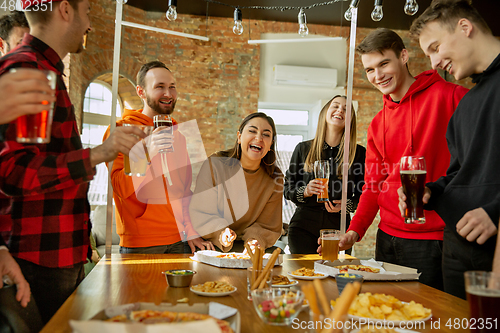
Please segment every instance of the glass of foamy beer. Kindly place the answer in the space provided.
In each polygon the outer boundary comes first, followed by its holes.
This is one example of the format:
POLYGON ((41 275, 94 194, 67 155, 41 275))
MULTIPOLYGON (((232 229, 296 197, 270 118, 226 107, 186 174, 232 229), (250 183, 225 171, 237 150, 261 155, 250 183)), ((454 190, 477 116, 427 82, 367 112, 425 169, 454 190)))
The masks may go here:
POLYGON ((406 197, 406 208, 404 218, 404 222, 407 224, 421 224, 425 223, 425 219, 423 205, 423 198, 426 180, 426 166, 424 157, 420 156, 402 156, 400 164, 400 174, 403 191, 406 197))
POLYGON ((339 245, 340 237, 341 235, 340 230, 330 229, 321 229, 320 232, 322 251, 322 259, 325 260, 334 261, 338 259, 339 245))
MULTIPOLYGON (((51 130, 53 115, 54 103, 46 103, 47 108, 39 113, 35 114, 21 116, 16 119, 16 141, 22 143, 49 143, 51 136, 51 130)), ((55 72, 48 70, 43 70, 49 82, 50 87, 55 90, 56 86, 57 76, 55 72)))
POLYGON ((132 149, 130 153, 134 155, 132 158, 128 155, 124 155, 124 173, 128 176, 133 176, 142 177, 146 175, 147 167, 150 163, 150 159, 148 150, 150 137, 153 127, 139 124, 122 124, 125 126, 134 126, 140 128, 148 137, 139 141, 132 149))
POLYGON ((497 332, 500 328, 500 323, 495 322, 499 315, 500 301, 500 274, 496 274, 492 272, 480 271, 468 271, 464 273, 465 281, 465 287, 470 310, 470 324, 475 323, 474 327, 471 327, 471 332, 497 332))
MULTIPOLYGON (((173 122, 171 116, 166 114, 160 114, 153 117, 154 127, 155 130, 160 127, 169 134, 173 134, 173 122)), ((160 149, 159 153, 167 153, 174 152, 174 148, 173 145, 163 149, 160 149)))
POLYGON ((314 172, 316 180, 320 180, 325 187, 321 193, 317 195, 317 202, 324 202, 329 201, 328 188, 328 184, 330 173, 330 165, 329 160, 319 160, 314 162, 314 172))

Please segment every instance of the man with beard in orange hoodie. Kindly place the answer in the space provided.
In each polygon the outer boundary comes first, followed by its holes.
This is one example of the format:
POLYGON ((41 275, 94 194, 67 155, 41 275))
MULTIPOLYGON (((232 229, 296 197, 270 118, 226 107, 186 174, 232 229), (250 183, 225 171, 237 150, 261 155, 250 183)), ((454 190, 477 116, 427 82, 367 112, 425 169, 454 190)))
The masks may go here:
MULTIPOLYGON (((177 130, 177 122, 173 120, 173 135, 158 127, 151 136, 151 147, 149 151, 151 162, 145 177, 126 176, 124 172, 124 156, 120 153, 113 163, 111 175, 116 212, 117 233, 120 237, 120 253, 194 253, 195 249, 214 249, 213 244, 200 238, 192 227, 189 212, 189 204, 192 193, 190 189, 192 181, 191 166, 187 150, 185 137, 177 130), (162 164, 164 159, 158 151, 173 146, 173 152, 167 154, 168 176, 164 175, 162 164)), ((177 100, 177 93, 175 79, 165 64, 159 61, 153 61, 142 66, 137 75, 137 93, 144 103, 143 110, 125 110, 121 120, 117 121, 117 127, 126 124, 139 124, 153 126, 153 116, 161 114, 172 114, 177 100)), ((109 127, 104 136, 104 141, 109 134, 109 127)))
POLYGON ((436 71, 430 70, 413 77, 408 69, 409 54, 400 36, 391 30, 382 28, 371 32, 357 47, 369 82, 383 94, 384 107, 374 118, 368 128, 367 141, 365 183, 358 207, 348 230, 339 243, 340 249, 347 249, 362 238, 380 209, 380 221, 376 244, 376 260, 416 268, 420 274, 419 281, 443 291, 442 262, 442 246, 444 223, 436 213, 427 211, 425 224, 405 224, 398 207, 399 200, 397 190, 401 186, 399 164, 402 156, 424 156, 427 164, 432 167, 427 170, 426 181, 434 181, 446 173, 450 158, 445 135, 449 120, 460 100, 468 92, 466 88, 444 81, 436 71))

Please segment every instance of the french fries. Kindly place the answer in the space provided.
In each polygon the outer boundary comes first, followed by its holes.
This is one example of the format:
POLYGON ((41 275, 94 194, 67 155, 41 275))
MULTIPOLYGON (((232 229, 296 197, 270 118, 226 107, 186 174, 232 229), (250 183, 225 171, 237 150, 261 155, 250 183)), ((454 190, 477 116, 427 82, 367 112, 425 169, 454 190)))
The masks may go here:
MULTIPOLYGON (((412 301, 408 303, 404 303, 395 297, 390 295, 380 294, 363 293, 358 295, 352 304, 349 310, 349 314, 361 317, 375 319, 382 319, 393 321, 398 321, 421 320, 431 315, 431 310, 424 307, 422 304, 412 301)), ((330 302, 335 306, 335 301, 330 302)))

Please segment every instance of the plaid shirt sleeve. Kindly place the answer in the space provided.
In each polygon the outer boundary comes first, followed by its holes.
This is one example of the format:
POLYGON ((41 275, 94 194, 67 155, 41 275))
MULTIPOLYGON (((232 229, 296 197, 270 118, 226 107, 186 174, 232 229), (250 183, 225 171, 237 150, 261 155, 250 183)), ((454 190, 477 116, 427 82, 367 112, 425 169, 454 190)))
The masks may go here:
MULTIPOLYGON (((72 105, 61 76, 58 75, 56 95, 57 100, 55 105, 51 138, 51 143, 41 145, 16 143, 16 127, 15 122, 10 123, 7 129, 4 142, 0 143, 0 189, 8 195, 13 196, 27 196, 61 190, 92 179, 96 170, 90 166, 90 149, 82 149, 82 147, 72 109, 72 105)), ((7 55, 0 65, 0 76, 12 68, 28 68, 49 69, 58 72, 57 68, 49 68, 52 66, 34 60, 27 55, 23 54, 13 59, 7 55)))

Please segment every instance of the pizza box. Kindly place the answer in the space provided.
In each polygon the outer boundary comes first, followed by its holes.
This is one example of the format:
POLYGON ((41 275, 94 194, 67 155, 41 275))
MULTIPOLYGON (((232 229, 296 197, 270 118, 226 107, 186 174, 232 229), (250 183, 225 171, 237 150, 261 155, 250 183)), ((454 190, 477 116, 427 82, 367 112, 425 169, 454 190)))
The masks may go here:
POLYGON ((173 305, 169 303, 162 303, 158 305, 151 303, 134 303, 111 307, 101 311, 89 320, 83 321, 69 320, 74 333, 93 333, 98 332, 115 333, 121 333, 126 331, 128 333, 153 333, 166 331, 175 333, 180 332, 184 333, 199 332, 201 327, 204 333, 220 332, 220 329, 211 330, 207 324, 212 324, 205 321, 178 323, 170 323, 149 325, 137 323, 104 322, 103 320, 119 315, 126 314, 132 311, 145 310, 151 310, 181 312, 193 312, 197 313, 208 314, 216 318, 224 320, 228 322, 235 333, 240 333, 241 318, 238 310, 234 308, 215 302, 210 303, 182 304, 173 305))
POLYGON ((363 275, 364 280, 397 281, 404 280, 414 280, 418 279, 421 273, 417 273, 417 269, 402 266, 384 262, 376 261, 373 259, 368 260, 350 259, 340 259, 342 260, 329 261, 319 260, 315 262, 314 266, 315 272, 334 276, 339 273, 339 269, 335 266, 346 265, 364 265, 380 269, 380 273, 374 273, 349 269, 348 273, 363 275))
MULTIPOLYGON (((198 251, 190 258, 196 261, 223 268, 244 268, 252 267, 252 263, 251 259, 218 258, 218 256, 224 255, 227 256, 235 255, 236 256, 241 256, 243 253, 233 253, 235 252, 224 253, 215 251, 205 250, 203 251, 198 251)), ((283 256, 281 253, 276 260, 275 265, 281 265, 283 261, 283 256)), ((266 253, 264 256, 263 265, 265 266, 272 254, 266 253)))

